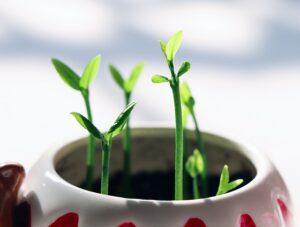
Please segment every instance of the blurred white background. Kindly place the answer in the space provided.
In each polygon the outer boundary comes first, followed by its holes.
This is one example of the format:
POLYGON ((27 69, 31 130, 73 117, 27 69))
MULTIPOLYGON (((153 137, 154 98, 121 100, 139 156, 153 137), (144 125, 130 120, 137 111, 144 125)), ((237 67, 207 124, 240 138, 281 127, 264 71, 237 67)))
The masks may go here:
POLYGON ((131 68, 142 59, 147 65, 134 94, 134 99, 138 104, 133 115, 133 122, 150 121, 173 122, 173 113, 170 89, 166 86, 153 85, 150 81, 151 74, 168 72, 158 44, 159 39, 165 40, 178 30, 184 30, 184 42, 177 58, 179 63, 183 60, 189 60, 192 64, 191 72, 184 78, 189 82, 197 101, 197 109, 202 128, 232 135, 255 144, 261 150, 269 155, 279 169, 289 186, 296 209, 294 213, 300 212, 300 184, 298 171, 300 152, 299 144, 300 114, 300 2, 296 0, 200 0, 161 0, 111 0, 107 1, 83 0, 55 0, 49 1, 27 0, 12 0, 0 2, 0 109, 1 125, 0 136, 2 148, 0 152, 0 161, 15 160, 24 164, 28 169, 47 148, 58 141, 86 135, 68 114, 72 111, 84 112, 83 104, 80 95, 66 86, 57 75, 50 62, 50 57, 57 57, 76 69, 80 73, 87 61, 100 52, 102 56, 102 65, 99 75, 93 84, 91 93, 96 123, 106 129, 123 106, 123 97, 121 92, 110 78, 107 68, 109 62, 116 64, 125 73, 129 73, 131 68))

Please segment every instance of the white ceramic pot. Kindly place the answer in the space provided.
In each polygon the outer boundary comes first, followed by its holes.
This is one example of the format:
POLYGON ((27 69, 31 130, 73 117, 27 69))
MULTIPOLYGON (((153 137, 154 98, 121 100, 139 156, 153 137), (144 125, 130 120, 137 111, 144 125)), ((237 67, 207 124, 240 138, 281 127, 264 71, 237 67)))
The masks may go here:
MULTIPOLYGON (((205 144, 208 151, 209 173, 213 175, 219 174, 224 164, 228 164, 232 175, 247 172, 251 179, 245 186, 221 196, 214 196, 206 199, 177 201, 138 199, 130 199, 114 196, 109 196, 87 191, 78 187, 83 182, 85 174, 85 155, 86 139, 81 139, 58 147, 44 154, 29 172, 22 187, 23 196, 30 206, 31 212, 31 227, 76 227, 160 227, 283 227, 291 226, 291 203, 287 189, 277 170, 266 156, 259 152, 253 146, 210 133, 204 133, 205 144)), ((174 141, 174 129, 162 128, 135 128, 133 132, 133 164, 132 171, 134 175, 142 171, 167 171, 173 168, 174 149, 171 145, 174 141)), ((114 141, 111 157, 111 177, 122 169, 122 158, 121 139, 114 141)), ((100 167, 97 165, 95 180, 100 175, 100 167)), ((174 187, 169 185, 159 184, 157 188, 174 187)), ((193 133, 188 131, 188 137, 192 138, 193 133)))

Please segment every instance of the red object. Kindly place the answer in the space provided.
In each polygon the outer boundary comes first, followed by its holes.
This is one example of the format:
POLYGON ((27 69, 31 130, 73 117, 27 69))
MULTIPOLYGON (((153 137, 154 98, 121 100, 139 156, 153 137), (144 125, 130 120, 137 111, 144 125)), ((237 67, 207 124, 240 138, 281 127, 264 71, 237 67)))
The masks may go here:
POLYGON ((13 226, 14 218, 14 214, 15 208, 17 204, 19 190, 23 181, 25 177, 25 172, 24 168, 20 165, 15 163, 4 163, 0 165, 0 227, 9 227, 13 226))
POLYGON ((31 221, 31 208, 30 204, 26 201, 22 201, 15 209, 14 222, 14 227, 30 227, 32 226, 31 221))
POLYGON ((60 217, 54 222, 48 227, 78 227, 79 218, 78 214, 73 212, 69 212, 60 217))
POLYGON ((283 201, 284 200, 278 199, 277 198, 277 202, 280 208, 282 215, 283 218, 285 222, 288 222, 290 217, 290 213, 289 210, 286 205, 283 201))
POLYGON ((243 214, 240 219, 240 227, 256 227, 256 225, 253 220, 251 216, 247 214, 243 214))
POLYGON ((184 226, 185 227, 206 227, 206 225, 201 219, 197 218, 190 218, 186 223, 184 226))
POLYGON ((136 225, 134 223, 130 222, 125 222, 127 223, 123 223, 118 226, 119 227, 136 227, 136 225))

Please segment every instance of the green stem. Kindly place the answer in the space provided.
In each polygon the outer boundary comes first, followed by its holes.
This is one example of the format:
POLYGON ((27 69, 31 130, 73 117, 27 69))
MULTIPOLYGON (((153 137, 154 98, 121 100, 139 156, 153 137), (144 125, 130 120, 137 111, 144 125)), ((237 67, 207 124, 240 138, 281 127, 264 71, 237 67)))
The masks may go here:
MULTIPOLYGON (((189 194, 188 190, 189 186, 188 183, 189 175, 187 171, 184 171, 183 174, 183 187, 184 199, 187 198, 188 198, 189 194)), ((187 135, 186 129, 185 126, 183 130, 184 132, 183 134, 184 138, 183 142, 184 152, 183 156, 184 158, 183 163, 187 163, 186 162, 188 158, 188 154, 187 150, 188 152, 187 135)))
MULTIPOLYGON (((86 181, 85 185, 86 189, 91 190, 92 190, 93 184, 93 177, 95 166, 95 154, 96 144, 94 136, 90 134, 88 140, 88 149, 86 162, 87 168, 86 177, 86 181)), ((86 92, 82 92, 85 104, 88 117, 88 119, 92 122, 93 122, 91 108, 89 98, 89 93, 87 90, 86 92)))
POLYGON ((183 134, 182 115, 182 111, 180 94, 179 83, 179 79, 176 75, 174 71, 174 69, 173 62, 169 62, 169 66, 172 76, 171 89, 172 87, 173 98, 175 111, 176 131, 175 155, 175 200, 182 200, 183 198, 183 153, 184 148, 183 139, 183 134))
POLYGON ((194 110, 192 110, 191 113, 192 118, 194 122, 195 128, 195 132, 197 144, 200 151, 202 155, 204 162, 203 173, 201 174, 202 182, 202 189, 203 197, 207 197, 208 195, 208 185, 207 166, 207 155, 205 151, 205 148, 201 133, 199 127, 198 123, 194 110))
POLYGON ((107 195, 109 190, 109 170, 110 158, 111 144, 111 140, 103 143, 102 144, 103 148, 102 153, 102 165, 101 182, 101 191, 100 189, 101 194, 103 194, 107 195))
POLYGON ((200 197, 198 182, 198 179, 196 175, 193 179, 193 193, 194 199, 199 199, 200 197))
MULTIPOLYGON (((130 196, 131 190, 131 133, 130 129, 129 118, 128 120, 124 130, 123 142, 124 160, 123 166, 124 170, 124 191, 126 196, 130 196)), ((126 107, 130 102, 130 98, 131 94, 129 93, 125 93, 125 101, 126 107)))

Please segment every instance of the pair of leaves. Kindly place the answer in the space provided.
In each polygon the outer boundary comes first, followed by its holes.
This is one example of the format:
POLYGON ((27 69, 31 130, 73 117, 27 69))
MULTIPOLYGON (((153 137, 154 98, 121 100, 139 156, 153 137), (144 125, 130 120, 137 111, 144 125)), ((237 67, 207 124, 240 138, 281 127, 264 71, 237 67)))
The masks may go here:
MULTIPOLYGON (((171 38, 166 44, 162 41, 160 41, 160 46, 163 53, 168 62, 169 68, 170 66, 170 62, 174 62, 173 61, 177 52, 181 45, 182 41, 182 31, 179 31, 171 37, 171 38)), ((172 80, 163 75, 159 75, 157 74, 153 76, 152 77, 152 82, 155 83, 160 83, 171 82, 172 80)), ((176 76, 179 77, 181 76, 190 70, 190 63, 188 62, 183 62, 181 66, 178 71, 176 76)))
POLYGON ((186 82, 182 82, 180 86, 180 90, 181 100, 185 107, 186 106, 190 112, 192 112, 195 104, 195 100, 192 95, 191 91, 187 83, 186 82))
POLYGON ((135 86, 139 78, 144 67, 144 63, 138 63, 133 69, 128 79, 129 80, 125 80, 121 73, 119 71, 115 66, 110 64, 108 67, 112 76, 112 77, 114 80, 119 86, 119 87, 127 93, 131 93, 135 86))
POLYGON ((130 114, 132 111, 135 105, 135 103, 130 103, 122 112, 115 121, 106 134, 101 133, 97 128, 96 126, 85 117, 79 113, 75 112, 70 113, 75 117, 75 118, 79 124, 95 137, 106 143, 112 139, 114 137, 121 133, 123 129, 129 118, 130 114))
POLYGON ((228 166, 226 165, 224 165, 220 178, 219 186, 218 190, 217 195, 221 195, 226 193, 236 188, 242 184, 243 183, 243 179, 233 180, 235 181, 230 182, 230 178, 228 166))
POLYGON ((69 85, 72 88, 79 91, 83 91, 88 90, 90 84, 93 79, 97 74, 100 66, 101 58, 98 54, 97 56, 92 59, 85 68, 83 73, 81 77, 74 72, 71 68, 61 61, 57 59, 54 58, 51 60, 56 70, 65 83, 69 85))
POLYGON ((168 62, 170 62, 174 59, 177 52, 181 45, 182 41, 182 31, 180 31, 178 32, 172 36, 170 40, 169 40, 166 45, 163 41, 160 41, 160 43, 161 49, 165 56, 168 62))
MULTIPOLYGON (((161 83, 170 82, 171 80, 165 76, 157 74, 156 74, 154 75, 153 75, 151 79, 153 83, 161 83)), ((179 77, 183 75, 184 74, 189 71, 190 67, 190 63, 188 62, 183 62, 181 66, 179 70, 178 69, 177 77, 179 77)))
POLYGON ((193 153, 188 159, 186 163, 186 170, 192 178, 198 177, 197 176, 202 174, 204 169, 204 160, 202 155, 198 149, 195 149, 193 153))

